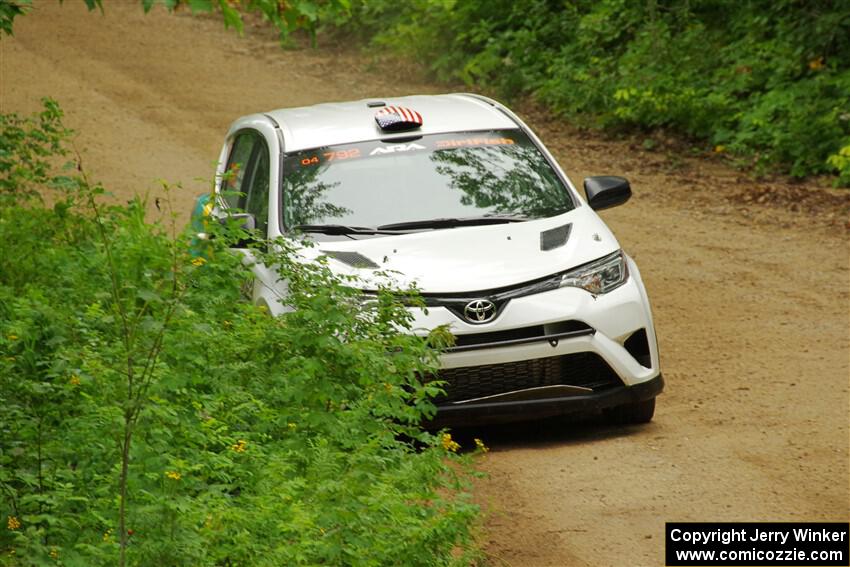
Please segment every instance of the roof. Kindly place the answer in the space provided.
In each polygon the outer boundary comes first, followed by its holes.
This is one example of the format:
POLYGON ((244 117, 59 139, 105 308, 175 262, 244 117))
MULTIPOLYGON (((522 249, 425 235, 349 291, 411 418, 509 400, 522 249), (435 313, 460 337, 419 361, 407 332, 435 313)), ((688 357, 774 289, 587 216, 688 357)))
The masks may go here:
POLYGON ((265 113, 279 124, 283 134, 285 151, 294 151, 332 145, 379 139, 408 138, 412 135, 495 129, 516 128, 517 124, 495 105, 481 96, 462 94, 446 94, 442 95, 420 95, 401 97, 364 99, 359 101, 320 104, 304 107, 281 109, 265 113), (378 101, 412 109, 420 113, 424 123, 422 127, 414 131, 392 133, 381 131, 373 117, 380 107, 370 107, 366 104, 378 101))

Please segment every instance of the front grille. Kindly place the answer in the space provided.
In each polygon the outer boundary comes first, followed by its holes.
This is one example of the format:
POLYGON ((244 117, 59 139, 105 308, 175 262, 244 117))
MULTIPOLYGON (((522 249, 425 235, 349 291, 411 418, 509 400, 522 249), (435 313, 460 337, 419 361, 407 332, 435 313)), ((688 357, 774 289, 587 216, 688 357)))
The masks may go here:
POLYGON ((506 342, 525 339, 541 338, 549 334, 563 333, 573 331, 587 331, 592 330, 590 326, 580 321, 569 320, 547 325, 538 325, 507 330, 476 333, 461 334, 455 336, 455 347, 459 347, 506 342))
POLYGON ((456 335, 454 346, 468 346, 482 344, 495 343, 521 339, 541 337, 545 334, 543 325, 524 327, 505 331, 501 331, 482 333, 473 333, 461 335, 456 335))
POLYGON ((595 391, 623 385, 619 378, 603 359, 594 353, 584 352, 559 356, 497 364, 447 369, 443 369, 438 372, 438 379, 446 382, 443 386, 446 393, 435 400, 438 403, 452 402, 494 395, 527 388, 556 385, 570 385, 590 388, 595 391))

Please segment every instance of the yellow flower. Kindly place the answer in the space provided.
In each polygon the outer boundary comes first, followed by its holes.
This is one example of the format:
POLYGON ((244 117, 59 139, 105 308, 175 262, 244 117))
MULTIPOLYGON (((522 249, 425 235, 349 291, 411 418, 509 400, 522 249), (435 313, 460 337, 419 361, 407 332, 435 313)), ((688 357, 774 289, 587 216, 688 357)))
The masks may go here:
POLYGON ((9 334, 8 336, 7 334, 7 339, 11 341, 14 341, 18 339, 18 336, 14 334, 9 334))
POLYGON ((716 147, 715 145, 714 152, 717 153, 724 153, 726 150, 725 146, 721 145, 717 145, 716 147))
POLYGON ((7 528, 10 530, 16 530, 20 528, 21 524, 17 517, 13 516, 8 516, 7 523, 7 528))
POLYGON ((825 67, 824 61, 824 57, 822 56, 808 62, 808 65, 811 70, 817 71, 825 67))
POLYGON ((477 448, 478 449, 485 453, 489 451, 489 448, 485 445, 481 439, 475 437, 474 441, 477 448))
POLYGON ((172 480, 179 481, 182 477, 181 473, 177 471, 167 471, 165 474, 166 477, 172 480))
POLYGON ((56 547, 52 547, 49 553, 50 557, 54 559, 57 559, 59 555, 59 552, 57 548, 56 547))
POLYGON ((201 257, 196 257, 191 261, 192 265, 197 266, 201 266, 206 263, 206 259, 205 259, 201 257))
POLYGON ((297 426, 296 423, 289 422, 288 425, 287 423, 289 429, 293 430, 296 429, 297 426))
POLYGON ((69 383, 74 386, 78 386, 81 382, 79 376, 73 374, 69 380, 69 383))
POLYGON ((111 541, 112 534, 113 530, 109 529, 103 534, 103 538, 102 538, 104 542, 107 542, 111 541))
POLYGON ((239 440, 237 443, 232 445, 231 448, 236 452, 241 453, 245 451, 247 447, 247 444, 245 440, 239 440))
POLYGON ((460 449, 460 445, 452 439, 451 434, 446 433, 442 435, 441 442, 444 449, 448 451, 455 452, 460 449))

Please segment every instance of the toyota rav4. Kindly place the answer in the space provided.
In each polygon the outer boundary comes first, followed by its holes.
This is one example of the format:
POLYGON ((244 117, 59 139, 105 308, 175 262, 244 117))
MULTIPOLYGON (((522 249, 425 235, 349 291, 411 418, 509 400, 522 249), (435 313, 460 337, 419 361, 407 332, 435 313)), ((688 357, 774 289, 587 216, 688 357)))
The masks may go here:
MULTIPOLYGON (((356 101, 277 110, 243 117, 231 126, 221 153, 216 193, 206 209, 215 218, 239 216, 245 226, 270 239, 296 235, 313 239, 315 246, 304 249, 305 259, 324 254, 335 273, 363 277, 380 270, 396 272, 420 290, 428 310, 411 307, 415 328, 425 331, 446 324, 455 336, 455 343, 442 354, 440 375, 446 393, 437 399, 436 424, 451 425, 547 417, 565 413, 601 410, 618 423, 649 422, 663 384, 650 305, 637 267, 595 211, 627 202, 632 193, 627 179, 605 175, 584 179, 584 199, 541 141, 513 112, 493 100, 470 93, 356 101)), ((286 288, 272 268, 257 263, 254 269, 253 301, 276 314, 282 312, 286 288)))

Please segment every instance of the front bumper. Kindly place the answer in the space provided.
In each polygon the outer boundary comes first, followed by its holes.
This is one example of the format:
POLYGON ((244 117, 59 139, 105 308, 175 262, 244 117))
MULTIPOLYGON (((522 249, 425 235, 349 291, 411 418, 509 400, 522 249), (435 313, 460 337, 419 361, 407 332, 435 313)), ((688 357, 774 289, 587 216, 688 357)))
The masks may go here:
POLYGON ((436 428, 490 424, 533 419, 541 419, 575 413, 588 413, 625 404, 643 401, 654 397, 663 391, 664 383, 663 378, 661 373, 654 378, 631 387, 622 386, 584 395, 503 402, 486 402, 457 405, 446 404, 437 406, 437 416, 426 425, 430 428, 436 428))
POLYGON ((436 401, 438 412, 433 423, 440 426, 540 418, 567 413, 597 410, 654 397, 663 389, 656 338, 649 302, 636 265, 627 257, 630 278, 624 285, 599 297, 577 288, 563 288, 512 299, 493 322, 475 325, 465 322, 447 309, 438 307, 416 314, 416 326, 426 329, 448 324, 461 345, 443 354, 438 379, 445 380, 446 395, 436 401), (637 335, 643 345, 637 353, 631 338, 637 335))

